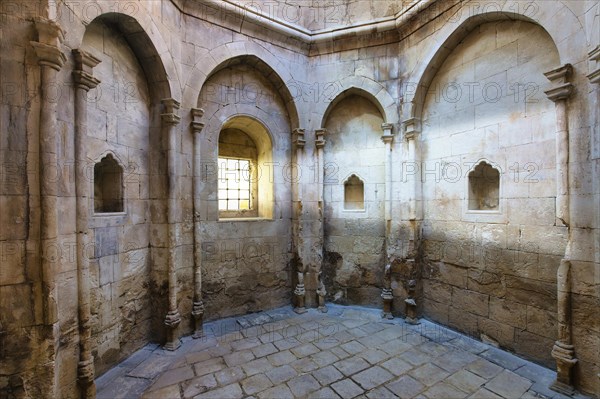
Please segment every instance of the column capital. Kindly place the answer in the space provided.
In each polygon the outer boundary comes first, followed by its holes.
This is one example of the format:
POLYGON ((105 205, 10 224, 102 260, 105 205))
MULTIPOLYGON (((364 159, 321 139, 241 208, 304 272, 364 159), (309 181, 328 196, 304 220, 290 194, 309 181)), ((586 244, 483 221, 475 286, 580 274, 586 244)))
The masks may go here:
POLYGON ((79 49, 73 49, 72 52, 75 62, 75 66, 74 70, 79 71, 83 71, 91 74, 93 72, 93 68, 99 64, 102 61, 90 53, 79 49))
POLYGON ((293 130, 293 137, 292 141, 296 148, 297 149, 303 149, 305 146, 305 129, 302 129, 298 128, 293 130))
POLYGON ((45 18, 39 17, 34 20, 35 27, 38 34, 38 41, 31 41, 31 43, 39 60, 39 65, 44 66, 48 66, 57 71, 61 69, 67 59, 64 53, 59 49, 64 39, 65 35, 64 31, 57 22, 45 18))
POLYGON ((203 117, 205 111, 201 108, 192 108, 191 111, 192 118, 192 122, 190 124, 192 128, 193 133, 201 133, 205 125, 204 123, 199 120, 203 117))
POLYGON ((591 62, 595 62, 596 66, 596 67, 591 73, 587 75, 591 83, 596 84, 600 84, 600 45, 598 45, 595 49, 588 53, 589 58, 591 62))
POLYGON ((34 49, 40 66, 48 66, 57 71, 59 71, 62 67, 66 61, 66 57, 64 53, 56 46, 51 45, 39 42, 32 41, 30 42, 34 49))
POLYGON ((325 141, 324 137, 327 133, 327 129, 323 128, 319 129, 318 128, 315 132, 316 136, 315 145, 318 148, 323 148, 325 145, 326 141, 325 141))
POLYGON ((392 143, 394 139, 393 132, 393 124, 389 123, 383 123, 381 126, 384 133, 383 134, 381 138, 384 143, 392 143))
POLYGON ((404 135, 405 139, 410 140, 412 140, 416 138, 416 137, 420 132, 420 119, 413 117, 410 118, 405 120, 402 123, 404 127, 404 135))
POLYGON ((181 118, 177 113, 180 108, 180 103, 176 100, 172 98, 162 99, 161 102, 165 107, 165 113, 162 113, 161 116, 163 122, 169 125, 175 125, 180 122, 181 118))
POLYGON ((570 76, 572 73, 572 64, 565 64, 565 65, 544 73, 544 75, 556 86, 544 92, 551 101, 555 102, 567 99, 572 94, 574 87, 569 81, 570 76))
POLYGON ((86 52, 80 49, 73 49, 72 52, 75 62, 75 67, 73 73, 73 78, 78 88, 88 91, 96 87, 101 81, 93 76, 93 68, 99 64, 101 60, 86 52))

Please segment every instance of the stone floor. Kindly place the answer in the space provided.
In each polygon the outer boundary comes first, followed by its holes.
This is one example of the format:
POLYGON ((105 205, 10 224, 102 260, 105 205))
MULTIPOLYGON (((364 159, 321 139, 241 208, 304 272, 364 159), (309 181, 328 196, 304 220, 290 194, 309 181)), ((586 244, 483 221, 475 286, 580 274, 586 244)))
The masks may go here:
POLYGON ((174 352, 165 351, 156 345, 148 345, 97 379, 98 398, 161 398, 286 398, 296 397, 319 398, 536 398, 560 398, 564 397, 548 389, 555 376, 552 371, 427 321, 415 327, 404 323, 402 319, 382 320, 377 310, 354 307, 330 306, 327 315, 313 310, 298 316, 289 307, 205 324, 205 337, 201 339, 184 338, 180 349, 174 352))

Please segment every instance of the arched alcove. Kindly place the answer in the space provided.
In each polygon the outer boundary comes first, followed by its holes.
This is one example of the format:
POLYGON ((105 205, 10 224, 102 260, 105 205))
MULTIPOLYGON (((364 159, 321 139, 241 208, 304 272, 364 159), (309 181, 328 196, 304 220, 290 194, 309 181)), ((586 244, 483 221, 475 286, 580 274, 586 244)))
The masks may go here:
POLYGON ((108 154, 99 162, 94 165, 94 213, 112 213, 123 212, 124 208, 123 187, 123 169, 114 158, 112 154, 108 154))
POLYGON ((468 175, 468 185, 469 189, 468 196, 468 210, 483 211, 495 211, 499 210, 500 191, 500 172, 490 164, 482 160, 468 175))
POLYGON ((345 304, 367 304, 377 307, 380 303, 381 285, 384 268, 385 253, 382 249, 385 241, 385 207, 384 203, 385 181, 385 145, 381 139, 383 133, 382 126, 384 119, 380 108, 369 93, 354 89, 333 100, 325 115, 324 126, 325 130, 323 155, 324 161, 324 188, 323 192, 324 212, 324 261, 321 267, 330 301, 345 304))
POLYGON ((365 203, 364 198, 364 183, 359 177, 353 174, 344 182, 344 210, 364 210, 365 203))

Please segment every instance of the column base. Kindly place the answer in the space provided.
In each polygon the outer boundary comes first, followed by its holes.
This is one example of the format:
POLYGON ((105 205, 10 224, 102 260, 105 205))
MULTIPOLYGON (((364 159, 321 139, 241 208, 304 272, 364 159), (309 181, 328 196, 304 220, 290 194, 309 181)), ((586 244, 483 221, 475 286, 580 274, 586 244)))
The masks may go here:
POLYGON ((81 397, 85 399, 92 399, 96 397, 96 389, 94 377, 95 376, 94 363, 93 358, 86 361, 80 361, 78 364, 78 382, 80 389, 81 397))
POLYGON ((300 314, 306 313, 307 311, 305 307, 305 292, 304 285, 302 284, 298 284, 294 292, 295 296, 295 303, 296 305, 293 310, 295 313, 300 314))
POLYGON ((576 391, 573 386, 569 385, 568 385, 557 380, 550 386, 552 390, 567 396, 573 396, 576 392, 576 391))
POLYGON ((181 318, 177 310, 169 311, 166 317, 164 322, 168 329, 167 334, 167 342, 162 348, 166 350, 173 351, 177 349, 181 346, 181 342, 179 338, 176 334, 178 325, 181 321, 181 318))
POLYGON ((204 306, 201 300, 193 303, 193 307, 192 314, 195 320, 195 330, 192 336, 193 339, 198 339, 204 337, 203 324, 204 306))
POLYGON ((393 319, 393 316, 391 311, 392 305, 393 296, 392 294, 392 290, 388 288, 383 288, 381 296, 383 300, 383 307, 382 318, 385 318, 389 320, 393 319))
POLYGON ((571 383, 572 379, 572 368, 578 361, 574 356, 574 349, 573 345, 567 344, 560 341, 556 341, 551 353, 552 357, 555 357, 557 368, 557 380, 551 385, 551 389, 566 395, 574 395, 575 390, 571 383))
POLYGON ((419 325, 420 323, 419 319, 415 317, 409 317, 407 316, 405 320, 408 324, 415 325, 419 325))

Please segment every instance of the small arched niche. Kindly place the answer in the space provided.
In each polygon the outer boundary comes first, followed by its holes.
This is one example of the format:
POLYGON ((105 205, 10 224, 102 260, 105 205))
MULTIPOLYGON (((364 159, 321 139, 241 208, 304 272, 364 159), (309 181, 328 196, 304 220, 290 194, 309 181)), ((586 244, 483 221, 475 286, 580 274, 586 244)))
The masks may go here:
POLYGON ((500 189, 500 175, 499 171, 486 161, 481 161, 468 175, 469 196, 468 199, 468 210, 473 211, 499 211, 500 189))
POLYGON ((114 158, 112 154, 108 154, 94 165, 94 209, 95 213, 114 213, 123 212, 124 208, 123 203, 123 169, 114 158))
POLYGON ((359 177, 353 174, 344 182, 344 210, 364 210, 364 183, 359 177))

